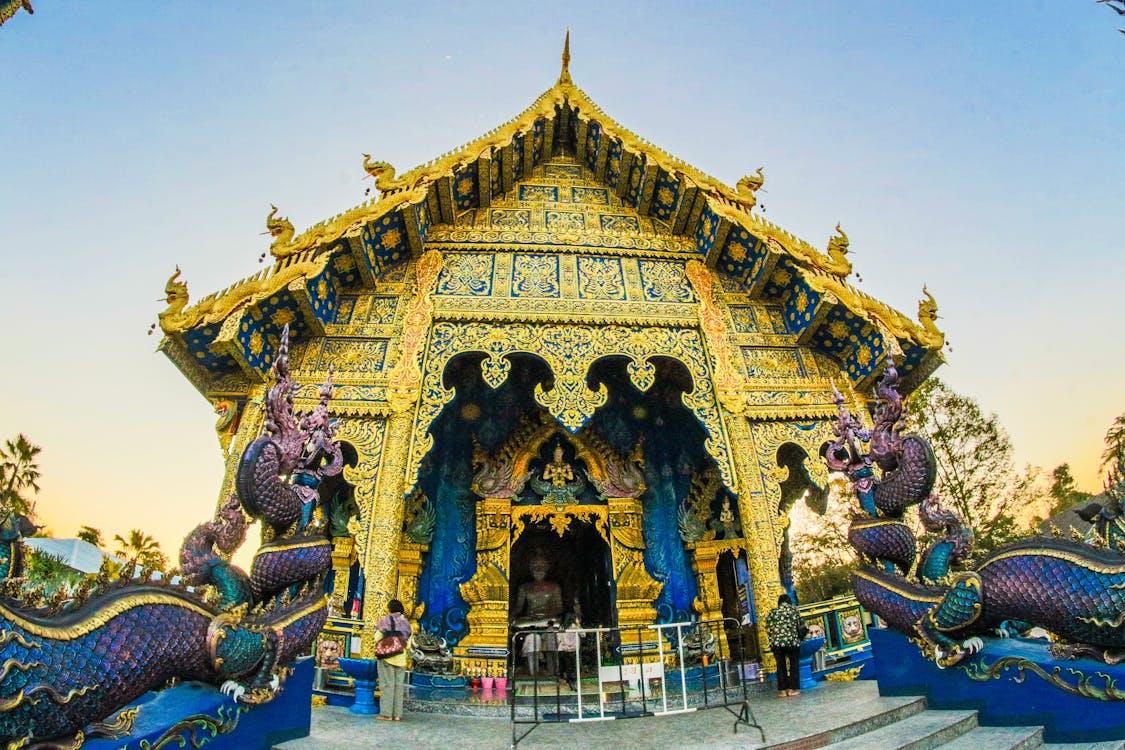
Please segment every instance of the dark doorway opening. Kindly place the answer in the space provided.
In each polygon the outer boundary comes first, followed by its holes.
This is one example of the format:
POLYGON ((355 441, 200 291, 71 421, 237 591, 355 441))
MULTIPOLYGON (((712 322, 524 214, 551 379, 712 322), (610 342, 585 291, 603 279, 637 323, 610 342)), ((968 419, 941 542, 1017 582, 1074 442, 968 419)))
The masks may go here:
POLYGON ((591 523, 572 521, 568 530, 561 537, 545 522, 529 526, 512 547, 511 556, 509 595, 510 612, 513 618, 522 614, 514 611, 520 586, 532 580, 529 564, 530 558, 538 552, 550 561, 551 567, 544 580, 559 583, 562 592, 563 614, 580 614, 583 627, 611 626, 614 620, 612 587, 613 581, 609 547, 591 523))

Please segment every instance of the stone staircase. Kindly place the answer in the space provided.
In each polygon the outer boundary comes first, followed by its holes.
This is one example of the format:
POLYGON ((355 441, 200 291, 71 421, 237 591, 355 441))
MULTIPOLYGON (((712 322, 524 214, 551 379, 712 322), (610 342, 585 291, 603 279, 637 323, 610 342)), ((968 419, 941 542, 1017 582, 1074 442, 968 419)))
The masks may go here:
POLYGON ((865 718, 851 724, 789 741, 765 745, 761 750, 810 750, 815 747, 836 750, 1031 750, 1037 748, 1044 750, 1125 750, 1125 741, 1059 744, 1043 743, 1043 727, 979 727, 976 712, 968 710, 933 710, 925 708, 925 700, 920 698, 898 708, 893 718, 884 714, 865 718), (885 718, 892 718, 888 724, 885 718))

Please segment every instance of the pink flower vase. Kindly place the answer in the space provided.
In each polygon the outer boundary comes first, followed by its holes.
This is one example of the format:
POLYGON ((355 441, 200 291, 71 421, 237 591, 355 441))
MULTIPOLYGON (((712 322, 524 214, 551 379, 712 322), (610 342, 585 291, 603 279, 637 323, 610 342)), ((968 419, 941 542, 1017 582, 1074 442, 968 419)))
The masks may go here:
POLYGON ((507 692, 508 678, 506 677, 495 677, 495 687, 498 693, 502 695, 507 692))
POLYGON ((494 682, 494 678, 490 676, 483 676, 481 679, 481 683, 484 690, 489 691, 493 690, 494 682))

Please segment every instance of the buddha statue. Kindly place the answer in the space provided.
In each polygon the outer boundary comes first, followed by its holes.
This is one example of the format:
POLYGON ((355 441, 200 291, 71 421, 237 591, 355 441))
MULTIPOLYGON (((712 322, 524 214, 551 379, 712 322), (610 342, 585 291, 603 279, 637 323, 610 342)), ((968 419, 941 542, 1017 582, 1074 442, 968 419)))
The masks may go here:
MULTIPOLYGON (((512 625, 518 628, 550 628, 556 626, 563 609, 561 588, 557 582, 545 580, 550 568, 550 562, 542 552, 537 550, 528 562, 533 581, 522 583, 518 590, 512 625)), ((533 676, 537 674, 541 655, 546 657, 548 674, 556 672, 557 640, 554 631, 543 632, 531 632, 524 636, 522 651, 527 660, 529 673, 533 676)))

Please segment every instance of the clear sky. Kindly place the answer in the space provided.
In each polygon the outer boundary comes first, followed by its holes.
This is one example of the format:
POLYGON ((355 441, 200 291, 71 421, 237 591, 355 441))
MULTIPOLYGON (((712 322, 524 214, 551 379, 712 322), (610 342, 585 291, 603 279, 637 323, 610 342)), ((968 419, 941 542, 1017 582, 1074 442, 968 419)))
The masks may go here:
POLYGON ((1125 43, 1117 16, 1090 0, 1029 2, 501 3, 457 4, 349 2, 43 2, 0 27, 0 319, 5 322, 0 361, 0 439, 23 432, 43 447, 40 515, 58 535, 89 523, 112 535, 137 526, 152 532, 169 552, 214 506, 223 469, 209 405, 155 348, 159 336, 146 336, 173 266, 180 264, 194 300, 260 269, 265 214, 273 201, 300 229, 363 201, 362 151, 407 170, 513 117, 556 80, 564 27, 572 28, 573 79, 613 117, 657 145, 730 184, 763 164, 766 217, 822 248, 839 220, 850 236, 861 288, 913 316, 923 281, 938 300, 952 350, 940 376, 999 415, 1015 442, 1018 460, 1048 467, 1070 461, 1082 486, 1095 490, 1102 435, 1125 406, 1123 327, 1125 180, 1125 43))

